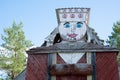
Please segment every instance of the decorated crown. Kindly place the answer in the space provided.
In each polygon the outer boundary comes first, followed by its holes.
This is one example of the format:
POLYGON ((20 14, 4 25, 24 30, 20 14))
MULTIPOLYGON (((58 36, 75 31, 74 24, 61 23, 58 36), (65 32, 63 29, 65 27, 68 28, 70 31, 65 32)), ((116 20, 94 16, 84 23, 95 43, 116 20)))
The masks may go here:
POLYGON ((85 21, 88 25, 89 16, 90 8, 58 8, 60 9, 56 9, 56 10, 57 15, 58 23, 63 22, 76 21, 85 21))

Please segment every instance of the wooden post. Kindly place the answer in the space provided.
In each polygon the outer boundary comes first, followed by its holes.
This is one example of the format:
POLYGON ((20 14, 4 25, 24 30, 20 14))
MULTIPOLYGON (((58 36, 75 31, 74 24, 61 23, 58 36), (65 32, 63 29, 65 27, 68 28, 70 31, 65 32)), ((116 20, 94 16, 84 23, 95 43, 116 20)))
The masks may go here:
MULTIPOLYGON (((56 59, 57 55, 58 54, 54 53, 52 55, 52 64, 56 64, 56 59)), ((56 76, 51 76, 51 80, 56 80, 56 76)))
POLYGON ((49 66, 50 66, 52 62, 51 63, 52 59, 51 61, 52 57, 51 59, 52 55, 50 52, 48 55, 48 64, 47 73, 46 77, 47 75, 46 80, 51 80, 51 77, 49 73, 49 66))
POLYGON ((94 52, 92 52, 92 60, 93 68, 93 72, 92 76, 93 76, 92 80, 96 80, 96 53, 94 52))
MULTIPOLYGON (((91 59, 92 61, 91 57, 91 53, 86 53, 87 59, 87 63, 90 64, 91 64, 91 59)), ((87 80, 92 80, 92 75, 88 75, 87 78, 87 80)))
POLYGON ((56 76, 51 76, 49 72, 49 66, 53 65, 51 64, 56 64, 56 55, 58 54, 54 53, 49 53, 48 56, 48 69, 47 76, 47 80, 56 80, 56 76))

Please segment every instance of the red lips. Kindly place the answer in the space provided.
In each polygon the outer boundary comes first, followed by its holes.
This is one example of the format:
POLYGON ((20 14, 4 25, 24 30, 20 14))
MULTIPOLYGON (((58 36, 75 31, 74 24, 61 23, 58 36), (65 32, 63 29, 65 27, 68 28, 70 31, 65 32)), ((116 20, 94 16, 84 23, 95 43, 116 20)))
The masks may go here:
POLYGON ((79 34, 72 33, 74 34, 67 34, 69 37, 74 38, 79 34))

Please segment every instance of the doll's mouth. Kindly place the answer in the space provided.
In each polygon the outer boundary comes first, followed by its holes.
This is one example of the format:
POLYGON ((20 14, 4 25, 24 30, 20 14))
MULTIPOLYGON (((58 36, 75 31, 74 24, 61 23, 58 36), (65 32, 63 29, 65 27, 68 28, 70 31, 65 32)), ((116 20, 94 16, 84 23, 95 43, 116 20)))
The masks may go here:
POLYGON ((67 34, 69 37, 74 38, 79 34, 72 33, 74 34, 67 34))

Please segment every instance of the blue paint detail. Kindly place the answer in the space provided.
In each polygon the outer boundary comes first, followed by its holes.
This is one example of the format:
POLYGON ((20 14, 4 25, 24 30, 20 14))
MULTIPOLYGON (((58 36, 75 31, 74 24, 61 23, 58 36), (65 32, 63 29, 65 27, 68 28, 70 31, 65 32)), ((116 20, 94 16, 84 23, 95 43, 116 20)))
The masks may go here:
POLYGON ((82 22, 78 22, 77 24, 77 28, 81 28, 83 24, 82 22))
POLYGON ((70 23, 68 22, 67 22, 64 24, 65 28, 69 28, 70 27, 70 23))

